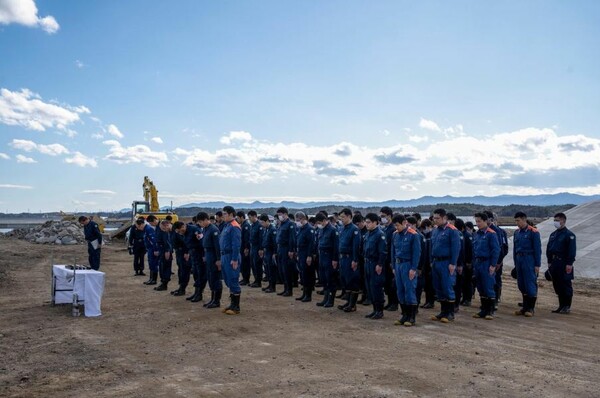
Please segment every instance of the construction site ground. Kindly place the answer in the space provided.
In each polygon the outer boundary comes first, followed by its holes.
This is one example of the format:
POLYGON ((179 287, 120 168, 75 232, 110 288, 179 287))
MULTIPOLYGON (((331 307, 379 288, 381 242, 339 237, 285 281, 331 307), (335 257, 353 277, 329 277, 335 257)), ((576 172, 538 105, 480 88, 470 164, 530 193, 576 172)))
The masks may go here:
MULTIPOLYGON (((442 324, 429 320, 435 310, 420 310, 416 327, 393 326, 398 312, 386 312, 384 319, 376 321, 363 318, 371 308, 360 306, 358 312, 347 314, 335 308, 323 309, 288 298, 262 293, 259 289, 243 288, 241 315, 229 316, 142 285, 146 278, 133 276, 132 261, 123 244, 115 242, 103 248, 101 270, 107 274, 102 306, 103 316, 96 318, 72 317, 70 305, 50 306, 51 264, 86 262, 86 247, 38 245, 12 239, 0 239, 0 397, 241 397, 401 397, 406 396, 561 397, 598 397, 600 392, 600 283, 596 280, 576 280, 573 312, 569 315, 550 314, 556 303, 551 284, 541 280, 537 312, 534 318, 515 317, 513 313, 520 298, 515 281, 506 274, 503 299, 495 321, 472 319, 475 307, 462 309, 453 324, 442 324)), ((168 289, 176 288, 176 277, 168 289)))

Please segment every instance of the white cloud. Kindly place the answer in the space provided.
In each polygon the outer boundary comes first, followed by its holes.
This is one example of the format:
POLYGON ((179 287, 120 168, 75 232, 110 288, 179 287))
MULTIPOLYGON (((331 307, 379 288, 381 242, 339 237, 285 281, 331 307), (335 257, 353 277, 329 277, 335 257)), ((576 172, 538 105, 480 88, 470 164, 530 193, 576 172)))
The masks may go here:
POLYGON ((4 153, 0 153, 0 158, 4 159, 5 160, 9 160, 11 159, 10 156, 4 153))
POLYGON ((220 143, 226 145, 230 145, 237 142, 240 143, 247 142, 252 140, 252 137, 250 133, 243 131, 233 131, 228 134, 223 136, 220 140, 220 143))
POLYGON ((85 194, 100 195, 115 195, 116 193, 116 192, 109 190, 97 189, 93 189, 95 190, 85 190, 81 192, 85 194))
POLYGON ((18 163, 29 163, 27 164, 37 163, 37 161, 32 158, 24 156, 24 155, 19 154, 15 156, 18 163))
POLYGON ((83 62, 79 60, 75 60, 74 64, 75 64, 76 67, 80 69, 85 67, 86 66, 83 62))
POLYGON ((429 137, 425 135, 420 136, 418 135, 410 135, 408 138, 410 142, 419 143, 421 143, 429 141, 429 137))
POLYGON ((163 140, 159 137, 154 137, 150 139, 152 140, 151 141, 158 144, 163 144, 163 140))
POLYGON ((103 139, 104 137, 105 136, 101 133, 95 133, 91 135, 92 138, 96 139, 100 140, 98 139, 103 139))
POLYGON ((441 129, 437 123, 431 120, 426 120, 428 119, 421 118, 419 123, 419 127, 425 129, 437 132, 441 132, 441 129))
POLYGON ((65 158, 64 162, 68 164, 73 164, 80 167, 91 167, 95 168, 98 166, 96 160, 83 154, 80 152, 73 152, 73 156, 65 158))
POLYGON ((7 24, 15 23, 31 27, 39 27, 50 34, 56 33, 61 28, 53 16, 38 17, 38 10, 35 4, 34 0, 2 0, 0 3, 0 24, 9 25, 7 24))
POLYGON ((24 185, 6 184, 0 184, 0 188, 7 189, 21 189, 26 190, 33 189, 33 187, 32 186, 24 185))
POLYGON ((107 132, 111 135, 119 139, 122 139, 124 136, 115 124, 109 124, 107 128, 107 132))
POLYGON ((0 123, 13 126, 21 126, 27 129, 38 131, 45 131, 50 128, 55 128, 64 132, 68 132, 68 126, 79 121, 80 121, 80 114, 87 114, 91 111, 84 106, 72 107, 68 105, 59 105, 52 103, 43 102, 40 96, 27 89, 23 89, 20 91, 13 91, 3 88, 0 91, 0 123))
POLYGON ((122 146, 121 143, 115 140, 107 140, 102 143, 109 147, 109 154, 104 158, 121 164, 136 163, 142 163, 148 167, 156 167, 165 166, 169 158, 165 152, 153 151, 147 146, 143 145, 137 145, 129 147, 122 146))
POLYGON ((16 149, 22 150, 28 152, 34 151, 35 150, 43 154, 53 156, 64 155, 69 153, 68 149, 62 145, 57 143, 48 145, 42 144, 38 144, 34 142, 29 140, 13 139, 9 145, 16 149))

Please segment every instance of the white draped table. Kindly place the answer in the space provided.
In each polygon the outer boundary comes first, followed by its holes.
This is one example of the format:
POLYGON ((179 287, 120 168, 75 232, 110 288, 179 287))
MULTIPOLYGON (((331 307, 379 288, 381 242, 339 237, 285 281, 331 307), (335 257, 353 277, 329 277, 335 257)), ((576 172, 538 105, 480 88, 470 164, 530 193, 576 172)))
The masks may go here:
POLYGON ((105 275, 103 272, 92 270, 73 270, 67 269, 65 265, 53 265, 52 274, 52 304, 58 304, 73 303, 73 295, 77 294, 79 303, 84 305, 84 313, 86 317, 93 317, 101 315, 101 303, 104 287, 105 275))

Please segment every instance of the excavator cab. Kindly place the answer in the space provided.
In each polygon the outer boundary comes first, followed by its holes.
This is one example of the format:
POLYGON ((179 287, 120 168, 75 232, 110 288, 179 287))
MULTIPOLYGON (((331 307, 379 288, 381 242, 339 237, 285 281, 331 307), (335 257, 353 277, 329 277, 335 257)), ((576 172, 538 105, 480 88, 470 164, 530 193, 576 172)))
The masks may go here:
POLYGON ((150 209, 150 206, 148 201, 134 201, 132 204, 132 220, 134 220, 137 214, 149 213, 150 209))

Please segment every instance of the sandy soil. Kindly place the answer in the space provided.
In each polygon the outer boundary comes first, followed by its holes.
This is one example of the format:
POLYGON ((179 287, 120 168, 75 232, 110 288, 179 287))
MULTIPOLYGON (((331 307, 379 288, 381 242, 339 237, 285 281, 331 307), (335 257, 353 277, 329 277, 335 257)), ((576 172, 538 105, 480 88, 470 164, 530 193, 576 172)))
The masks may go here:
POLYGON ((84 246, 69 247, 41 246, 13 240, 0 240, 0 313, 0 397, 202 397, 206 396, 309 397, 496 396, 515 397, 597 397, 600 389, 600 284, 594 280, 577 280, 573 314, 560 316, 549 313, 556 304, 551 285, 542 283, 537 316, 527 319, 511 315, 517 304, 516 283, 508 277, 500 312, 494 321, 471 319, 474 308, 462 309, 454 324, 444 325, 428 320, 433 310, 421 310, 416 328, 393 326, 398 313, 386 313, 384 320, 374 321, 363 318, 369 308, 360 306, 358 313, 346 314, 336 309, 325 309, 247 288, 243 291, 241 316, 229 316, 142 285, 144 278, 132 276, 131 258, 119 243, 103 248, 102 269, 107 275, 102 318, 72 318, 69 306, 50 306, 50 264, 85 260, 84 246))

